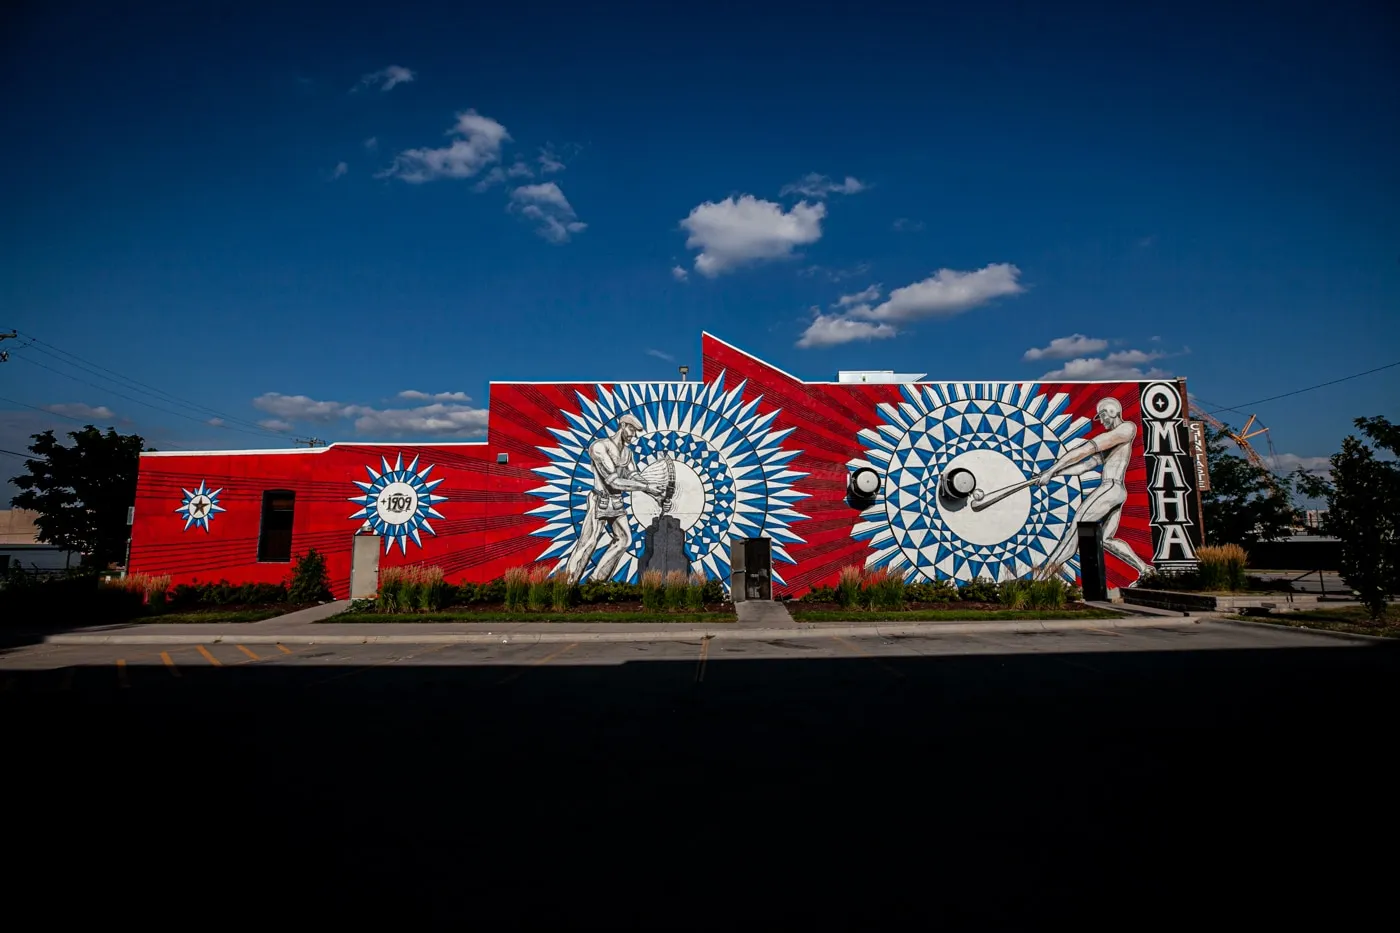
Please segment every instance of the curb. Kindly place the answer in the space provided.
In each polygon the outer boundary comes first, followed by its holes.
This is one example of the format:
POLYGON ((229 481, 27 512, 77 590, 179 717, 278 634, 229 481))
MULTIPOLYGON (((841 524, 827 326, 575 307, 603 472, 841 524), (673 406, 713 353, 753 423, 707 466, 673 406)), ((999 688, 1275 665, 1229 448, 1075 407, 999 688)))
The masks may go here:
POLYGON ((922 637, 950 634, 1008 633, 1025 634, 1093 629, 1177 627, 1196 624, 1198 619, 1190 617, 1174 619, 1140 618, 1076 620, 843 624, 837 623, 811 623, 779 628, 737 628, 730 626, 684 631, 651 630, 608 632, 449 632, 414 634, 347 634, 228 632, 201 634, 101 634, 67 633, 47 636, 42 643, 52 645, 183 645, 233 643, 248 645, 298 644, 311 645, 408 644, 412 645, 605 643, 632 642, 669 642, 711 639, 742 641, 816 638, 837 636, 922 637))
POLYGON ((1210 618, 1205 621, 1243 627, 1268 629, 1274 631, 1288 631, 1309 633, 1343 640, 1370 643, 1396 644, 1400 639, 1327 630, 1301 626, 1223 618, 1210 618))

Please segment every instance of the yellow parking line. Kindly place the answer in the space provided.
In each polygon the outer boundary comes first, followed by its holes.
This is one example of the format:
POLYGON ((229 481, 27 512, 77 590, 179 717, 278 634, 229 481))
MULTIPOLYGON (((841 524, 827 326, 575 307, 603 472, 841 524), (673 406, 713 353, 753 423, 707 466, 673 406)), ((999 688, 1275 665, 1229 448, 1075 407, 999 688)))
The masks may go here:
POLYGON ((199 653, 213 666, 222 666, 221 662, 216 658, 202 645, 196 646, 199 653))
POLYGON ((701 649, 696 671, 695 680, 696 683, 702 683, 704 679, 705 670, 707 662, 709 644, 712 636, 706 636, 702 641, 701 649))
POLYGON ((1122 637, 1121 633, 1111 631, 1092 627, 1089 627, 1084 630, 1104 635, 1109 635, 1117 637, 1122 637))
POLYGON ((128 689, 130 685, 128 680, 126 668, 126 659, 117 659, 116 664, 119 687, 128 689))
POLYGON ((168 652, 162 651, 160 656, 167 669, 172 676, 177 678, 182 676, 177 668, 168 652))
POLYGON ((279 643, 277 645, 278 649, 285 654, 292 654, 294 651, 279 643))
POLYGON ((901 672, 879 658, 840 636, 832 635, 833 639, 852 652, 863 657, 876 661, 886 672, 899 679, 903 679, 905 675, 901 672))
POLYGON ((251 659, 255 661, 261 660, 258 655, 244 645, 239 644, 235 646, 251 659))

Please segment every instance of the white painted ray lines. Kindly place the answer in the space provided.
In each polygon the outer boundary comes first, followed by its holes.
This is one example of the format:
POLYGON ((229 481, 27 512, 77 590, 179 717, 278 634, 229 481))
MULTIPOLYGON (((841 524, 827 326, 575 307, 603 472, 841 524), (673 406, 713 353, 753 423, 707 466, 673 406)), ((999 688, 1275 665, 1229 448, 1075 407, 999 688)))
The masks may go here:
MULTIPOLYGON (((661 457, 671 458, 694 471, 705 491, 703 511, 686 533, 686 552, 693 568, 729 586, 729 539, 751 537, 770 538, 774 563, 794 563, 786 546, 804 541, 791 528, 807 517, 792 507, 808 495, 793 488, 796 481, 807 475, 787 468, 800 451, 781 446, 793 429, 773 429, 779 410, 760 412, 761 395, 745 400, 746 381, 726 390, 724 373, 712 382, 597 384, 592 397, 576 391, 578 410, 561 412, 570 427, 550 430, 559 446, 539 448, 551 462, 534 470, 546 483, 530 492, 545 503, 527 513, 542 518, 546 524, 532 534, 551 539, 537 559, 557 561, 556 570, 566 562, 577 541, 595 476, 587 449, 595 441, 614 434, 624 413, 634 415, 644 426, 633 447, 639 470, 661 457)), ((630 493, 624 493, 627 521, 634 538, 613 579, 635 581, 645 540, 630 493)), ((774 582, 784 582, 775 569, 774 582)))
POLYGON ((445 519, 435 506, 446 501, 446 497, 433 494, 433 490, 443 482, 443 478, 428 480, 432 465, 417 471, 419 457, 415 457, 405 469, 401 452, 391 468, 386 457, 381 456, 381 471, 365 466, 371 481, 354 481, 363 493, 348 499, 361 508, 349 518, 366 520, 375 533, 383 536, 385 553, 396 543, 406 556, 408 539, 422 548, 421 530, 436 535, 429 518, 445 519))

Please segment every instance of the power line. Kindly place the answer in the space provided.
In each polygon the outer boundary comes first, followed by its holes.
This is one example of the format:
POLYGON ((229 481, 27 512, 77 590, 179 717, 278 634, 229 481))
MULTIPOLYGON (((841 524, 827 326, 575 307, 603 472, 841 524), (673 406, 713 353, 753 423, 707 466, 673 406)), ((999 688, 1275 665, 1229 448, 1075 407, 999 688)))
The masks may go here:
POLYGON ((1308 392, 1392 368, 1400 365, 1400 360, 1385 365, 1312 386, 1249 402, 1241 403, 1237 406, 1219 408, 1209 414, 1226 411, 1234 411, 1240 414, 1239 409, 1262 404, 1308 392))
POLYGON ((22 459, 36 459, 27 454, 22 454, 4 449, 0 449, 0 454, 3 454, 16 457, 22 459))
MULTIPOLYGON (((19 357, 29 364, 35 365, 83 384, 134 402, 149 408, 199 423, 208 425, 208 420, 154 404, 77 377, 31 358, 19 357)), ((226 430, 252 435, 275 437, 281 440, 286 440, 285 435, 278 435, 265 430, 255 432, 244 429, 224 425, 212 427, 220 427, 226 430)))
MULTIPOLYGON (((119 380, 123 388, 128 388, 141 394, 151 395, 161 401, 216 417, 223 421, 243 425, 256 434, 284 438, 285 434, 270 430, 254 422, 190 400, 147 384, 40 339, 27 332, 21 335, 27 342, 21 347, 37 350, 68 366, 72 366, 108 381, 119 380)), ((123 396, 131 400, 154 407, 141 400, 123 396)), ((234 430, 226 424, 209 425, 234 430)), ((70 378, 77 378, 68 373, 52 370, 70 378)), ((209 420, 202 415, 197 420, 207 424, 209 420)), ((102 386, 93 386, 104 391, 112 391, 102 386)))
MULTIPOLYGON (((91 419, 83 419, 53 411, 42 407, 0 396, 0 402, 27 408, 53 417, 62 418, 86 426, 91 423, 91 419)), ((175 445, 166 444, 161 447, 179 450, 185 449, 175 445)))

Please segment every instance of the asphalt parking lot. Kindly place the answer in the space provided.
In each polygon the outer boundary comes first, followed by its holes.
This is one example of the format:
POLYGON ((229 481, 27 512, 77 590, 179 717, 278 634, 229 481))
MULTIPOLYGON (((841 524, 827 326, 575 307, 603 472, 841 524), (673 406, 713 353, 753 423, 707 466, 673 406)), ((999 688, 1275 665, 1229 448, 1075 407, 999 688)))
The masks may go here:
MULTIPOLYGON (((30 870, 59 863, 134 897, 153 884, 168 898, 213 897, 231 911, 248 876, 293 890, 323 918, 389 910, 403 923, 492 918, 510 927, 545 918, 629 928, 712 926, 740 908, 753 920, 879 923, 896 915, 1024 924, 1172 891, 1153 913, 1220 900, 1223 866, 1234 886, 1263 883, 1282 865, 1307 864, 1312 885, 1338 863, 1317 856, 1394 825, 1393 810, 1359 788, 1386 786, 1400 656, 1387 645, 1224 623, 1110 631, 910 637, 430 646, 29 647, 0 655, 11 793, 6 839, 30 870)), ((1358 890, 1327 913, 1333 923, 1365 915, 1365 863, 1346 870, 1358 890)), ((1257 920, 1282 902, 1238 914, 1257 920)))

